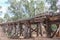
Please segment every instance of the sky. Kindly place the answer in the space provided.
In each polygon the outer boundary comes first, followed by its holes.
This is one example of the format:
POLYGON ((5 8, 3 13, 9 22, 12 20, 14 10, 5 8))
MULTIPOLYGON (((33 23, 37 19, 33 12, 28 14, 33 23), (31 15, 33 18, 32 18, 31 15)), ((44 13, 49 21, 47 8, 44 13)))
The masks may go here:
POLYGON ((6 2, 9 0, 0 0, 0 6, 2 6, 2 8, 0 10, 1 12, 2 10, 2 13, 0 12, 0 17, 4 18, 3 17, 4 15, 7 11, 7 9, 10 4, 6 2))

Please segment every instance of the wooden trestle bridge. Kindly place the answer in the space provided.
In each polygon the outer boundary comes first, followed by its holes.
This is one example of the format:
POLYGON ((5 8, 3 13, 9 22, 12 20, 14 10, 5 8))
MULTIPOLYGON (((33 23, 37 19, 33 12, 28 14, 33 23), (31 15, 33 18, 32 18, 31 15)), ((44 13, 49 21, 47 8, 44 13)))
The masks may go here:
POLYGON ((19 38, 31 38, 36 37, 40 37, 44 38, 42 37, 49 38, 60 38, 60 13, 48 12, 50 13, 46 12, 48 13, 44 13, 36 16, 32 18, 26 19, 22 19, 15 21, 11 22, 1 23, 0 25, 3 29, 4 32, 9 34, 8 37, 11 38, 15 39, 16 37, 16 39, 19 38), (56 25, 57 29, 56 28, 54 32, 51 28, 52 25, 56 25), (33 26, 34 24, 34 28, 33 26))

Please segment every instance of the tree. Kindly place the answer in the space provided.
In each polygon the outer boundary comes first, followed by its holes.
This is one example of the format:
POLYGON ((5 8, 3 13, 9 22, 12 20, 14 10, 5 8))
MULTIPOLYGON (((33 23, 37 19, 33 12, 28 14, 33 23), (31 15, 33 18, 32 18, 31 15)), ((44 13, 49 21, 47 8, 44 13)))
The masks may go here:
POLYGON ((3 18, 0 17, 0 23, 4 22, 3 18))
POLYGON ((35 1, 33 0, 29 0, 31 1, 26 3, 28 4, 24 4, 26 9, 29 16, 30 17, 36 16, 34 15, 41 13, 39 12, 44 12, 44 1, 40 1, 39 3, 39 0, 35 1))
POLYGON ((4 18, 5 22, 10 21, 11 21, 11 20, 10 16, 6 13, 4 16, 4 18))
POLYGON ((14 16, 12 16, 16 19, 15 20, 21 19, 19 18, 22 18, 22 14, 21 11, 22 13, 21 6, 20 2, 18 2, 15 0, 11 1, 13 0, 9 0, 9 1, 11 5, 9 8, 10 11, 12 12, 14 16))
POLYGON ((25 17, 25 18, 34 17, 35 15, 41 13, 39 12, 44 12, 44 1, 42 1, 36 0, 38 1, 30 0, 31 1, 26 0, 22 0, 18 1, 19 0, 12 0, 14 1, 10 0, 9 1, 11 5, 9 8, 9 9, 13 14, 14 15, 13 18, 15 20, 21 19, 25 17))
POLYGON ((57 5, 56 7, 57 0, 46 0, 47 2, 51 4, 51 5, 50 9, 56 11, 57 9, 57 5))

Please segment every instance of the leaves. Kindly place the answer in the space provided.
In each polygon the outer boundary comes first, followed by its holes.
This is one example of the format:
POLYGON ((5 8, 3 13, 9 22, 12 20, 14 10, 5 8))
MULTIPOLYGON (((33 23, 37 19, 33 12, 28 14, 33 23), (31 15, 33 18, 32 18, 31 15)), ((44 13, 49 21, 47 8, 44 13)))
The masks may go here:
POLYGON ((44 11, 44 2, 43 1, 39 2, 39 0, 35 1, 33 0, 27 1, 29 0, 20 0, 18 3, 17 0, 12 0, 14 1, 11 0, 9 1, 11 5, 9 8, 9 10, 13 13, 14 17, 11 17, 14 19, 15 17, 15 20, 21 19, 25 17, 25 18, 29 17, 33 17, 37 14, 39 14, 39 13, 44 11), (37 11, 37 12, 36 13, 36 11, 37 11))
POLYGON ((52 24, 51 27, 52 31, 56 31, 57 27, 56 24, 52 24))
POLYGON ((0 17, 0 23, 4 22, 3 18, 0 17))
POLYGON ((51 4, 51 5, 50 9, 56 11, 57 9, 57 5, 56 7, 57 0, 46 0, 47 2, 51 4))
POLYGON ((8 22, 6 21, 11 21, 10 16, 6 13, 4 16, 5 21, 8 22))

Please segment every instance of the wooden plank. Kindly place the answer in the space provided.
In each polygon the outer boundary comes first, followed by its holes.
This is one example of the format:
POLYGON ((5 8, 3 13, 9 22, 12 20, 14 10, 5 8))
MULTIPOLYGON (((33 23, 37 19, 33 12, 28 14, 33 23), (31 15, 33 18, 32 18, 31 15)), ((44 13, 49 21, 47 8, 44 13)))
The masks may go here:
POLYGON ((49 17, 50 22, 51 21, 58 20, 60 19, 60 16, 52 16, 54 17, 49 17))

